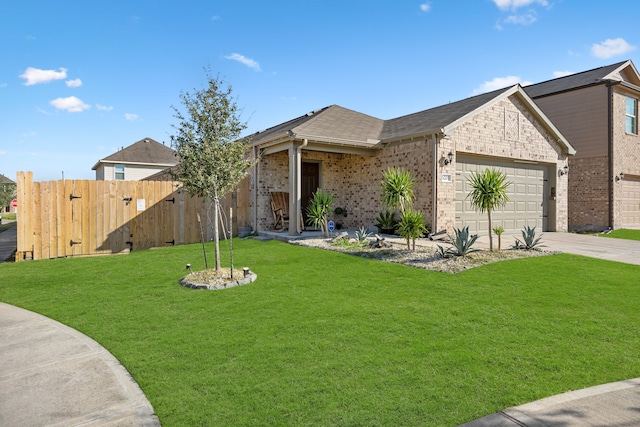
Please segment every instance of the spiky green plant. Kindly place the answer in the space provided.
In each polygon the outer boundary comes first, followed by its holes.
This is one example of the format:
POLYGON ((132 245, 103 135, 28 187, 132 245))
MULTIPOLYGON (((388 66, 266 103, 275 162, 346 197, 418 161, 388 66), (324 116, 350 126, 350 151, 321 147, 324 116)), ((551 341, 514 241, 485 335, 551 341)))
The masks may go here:
POLYGON ((355 231, 355 238, 358 243, 366 243, 368 238, 369 238, 371 234, 364 226, 360 228, 361 229, 355 231))
POLYGON ((318 189, 314 194, 312 199, 306 211, 307 213, 307 223, 317 228, 320 228, 325 237, 329 237, 328 224, 328 216, 331 211, 331 206, 333 202, 333 196, 328 193, 320 189, 318 189))
POLYGON ((545 246, 540 244, 541 242, 542 235, 536 238, 535 226, 532 228, 528 226, 524 226, 526 227, 522 230, 523 242, 516 238, 514 246, 515 249, 523 249, 527 250, 536 249, 545 246))
POLYGON ((495 209, 505 205, 509 200, 507 190, 511 182, 507 180, 506 174, 496 169, 492 168, 479 172, 473 172, 469 178, 468 183, 472 189, 466 198, 470 200, 472 205, 482 213, 486 211, 488 218, 488 230, 489 234, 490 250, 493 251, 492 221, 491 214, 495 209))
POLYGON ((439 245, 436 253, 444 258, 465 256, 469 254, 481 250, 472 247, 478 238, 478 234, 472 235, 469 234, 469 227, 467 226, 462 229, 456 228, 454 231, 455 236, 449 235, 450 243, 451 247, 446 250, 439 245))
POLYGON ((406 239, 408 250, 415 249, 415 240, 421 236, 424 233, 428 232, 425 222, 424 215, 419 211, 411 209, 408 209, 402 213, 401 219, 398 225, 398 234, 406 239), (409 245, 412 241, 412 246, 409 245))
POLYGON ((501 226, 494 226, 492 230, 498 237, 498 251, 502 250, 501 249, 501 236, 505 231, 505 229, 501 226))
POLYGON ((383 179, 381 183, 382 189, 382 203, 390 209, 397 209, 402 213, 411 207, 415 198, 413 190, 415 186, 415 181, 412 175, 408 170, 401 168, 390 168, 383 172, 383 179))
POLYGON ((393 232, 397 225, 396 213, 387 209, 385 212, 380 212, 376 220, 376 225, 380 230, 380 232, 385 231, 389 231, 393 232))

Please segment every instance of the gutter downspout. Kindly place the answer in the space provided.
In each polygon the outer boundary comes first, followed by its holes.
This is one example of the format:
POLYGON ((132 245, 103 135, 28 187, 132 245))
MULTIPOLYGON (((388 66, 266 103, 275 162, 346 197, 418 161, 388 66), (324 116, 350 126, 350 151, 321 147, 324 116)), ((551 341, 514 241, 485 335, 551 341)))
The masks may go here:
MULTIPOLYGON (((297 196, 296 207, 296 216, 295 220, 297 233, 299 236, 302 232, 301 227, 299 220, 301 213, 301 153, 302 149, 308 145, 308 138, 303 138, 303 144, 297 147, 296 158, 297 165, 296 166, 296 192, 297 196)), ((292 220, 290 217, 290 225, 292 220)))
POLYGON ((253 173, 254 181, 253 185, 254 189, 253 211, 253 229, 255 234, 258 235, 258 185, 259 181, 258 176, 259 170, 258 165, 259 161, 258 154, 258 147, 254 145, 253 150, 254 158, 253 173))
POLYGON ((432 170, 432 228, 431 233, 435 233, 438 231, 437 218, 437 201, 438 181, 437 176, 438 172, 437 149, 438 142, 437 139, 437 134, 432 134, 433 150, 432 163, 433 161, 432 170))
POLYGON ((613 86, 621 83, 622 82, 610 80, 606 82, 608 98, 608 118, 607 122, 608 130, 608 201, 608 217, 609 227, 613 230, 614 214, 614 202, 613 193, 614 189, 613 184, 613 169, 614 167, 613 162, 614 158, 613 141, 613 110, 612 112, 613 104, 613 86))

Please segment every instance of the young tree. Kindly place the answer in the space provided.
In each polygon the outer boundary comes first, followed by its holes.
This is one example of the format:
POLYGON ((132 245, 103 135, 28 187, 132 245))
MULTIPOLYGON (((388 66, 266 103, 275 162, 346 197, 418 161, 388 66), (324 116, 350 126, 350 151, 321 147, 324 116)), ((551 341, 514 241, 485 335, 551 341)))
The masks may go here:
POLYGON ((415 250, 415 239, 421 236, 427 229, 425 225, 424 216, 421 212, 411 209, 415 196, 413 189, 416 183, 410 172, 404 169, 389 168, 383 174, 383 179, 381 183, 382 189, 382 202, 386 207, 399 210, 401 214, 400 221, 398 225, 398 233, 406 239, 408 249, 411 249, 410 243, 413 241, 413 250, 415 250))
POLYGON ((10 183, 4 183, 0 182, 0 214, 2 211, 2 209, 8 206, 12 200, 16 198, 16 184, 10 183))
POLYGON ((486 211, 488 216, 488 223, 490 251, 493 251, 492 228, 492 220, 491 213, 497 208, 505 205, 509 200, 507 189, 511 182, 507 181, 505 174, 493 168, 487 169, 481 172, 472 172, 468 182, 472 189, 467 197, 471 202, 481 213, 486 211))
POLYGON ((171 136, 171 143, 177 153, 179 164, 172 173, 174 178, 182 183, 184 189, 192 196, 206 197, 213 201, 214 215, 215 269, 220 270, 219 237, 219 220, 220 198, 235 188, 246 175, 253 162, 245 157, 248 144, 248 139, 240 139, 241 132, 246 128, 246 124, 239 119, 239 111, 230 86, 224 87, 224 81, 212 76, 210 69, 206 69, 207 84, 205 88, 188 92, 182 92, 180 96, 185 112, 172 106, 179 124, 171 126, 176 130, 176 134, 171 136))

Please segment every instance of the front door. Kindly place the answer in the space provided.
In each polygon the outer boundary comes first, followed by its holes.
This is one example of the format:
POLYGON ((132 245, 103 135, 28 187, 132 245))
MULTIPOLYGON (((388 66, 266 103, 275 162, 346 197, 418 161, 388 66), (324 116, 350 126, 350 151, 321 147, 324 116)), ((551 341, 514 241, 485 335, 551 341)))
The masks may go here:
POLYGON ((307 220, 306 210, 314 194, 320 185, 319 179, 320 167, 319 163, 302 162, 301 191, 301 208, 306 226, 307 220))

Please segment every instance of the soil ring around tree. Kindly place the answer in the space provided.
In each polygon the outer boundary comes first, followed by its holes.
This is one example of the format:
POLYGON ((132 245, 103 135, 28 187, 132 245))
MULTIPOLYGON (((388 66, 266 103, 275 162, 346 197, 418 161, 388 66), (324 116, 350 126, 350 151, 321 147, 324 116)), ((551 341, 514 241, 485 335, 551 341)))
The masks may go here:
POLYGON ((231 278, 231 268, 221 268, 220 270, 210 269, 194 272, 180 279, 179 283, 183 286, 193 289, 220 290, 240 286, 254 282, 258 276, 248 268, 233 270, 233 278, 231 278))

